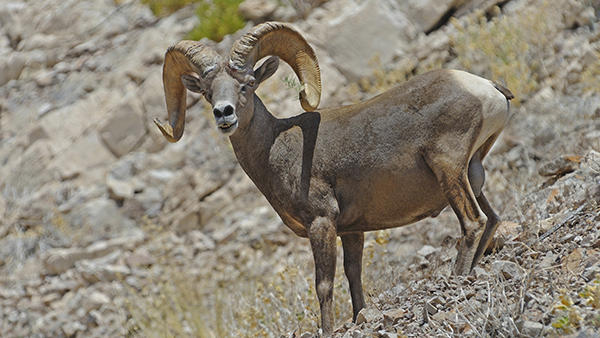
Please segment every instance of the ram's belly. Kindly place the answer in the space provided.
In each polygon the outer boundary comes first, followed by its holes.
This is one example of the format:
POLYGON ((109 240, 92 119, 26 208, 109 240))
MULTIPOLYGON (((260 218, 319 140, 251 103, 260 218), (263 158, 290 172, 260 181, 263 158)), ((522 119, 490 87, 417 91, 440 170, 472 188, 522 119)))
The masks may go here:
POLYGON ((381 172, 371 178, 351 181, 340 180, 336 188, 338 201, 340 205, 340 216, 338 220, 338 233, 342 234, 347 232, 358 231, 369 231, 397 227, 413 223, 427 217, 438 214, 448 203, 432 171, 417 171, 397 173, 381 172))

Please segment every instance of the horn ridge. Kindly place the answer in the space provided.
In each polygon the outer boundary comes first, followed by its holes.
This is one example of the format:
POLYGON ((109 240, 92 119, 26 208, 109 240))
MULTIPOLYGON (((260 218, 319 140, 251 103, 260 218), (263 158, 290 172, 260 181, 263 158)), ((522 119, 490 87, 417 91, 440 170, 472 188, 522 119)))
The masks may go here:
POLYGON ((256 26, 234 43, 229 55, 229 67, 239 70, 249 67, 253 67, 256 62, 267 55, 275 55, 290 65, 304 86, 300 94, 300 99, 303 109, 310 111, 317 109, 320 100, 321 88, 320 72, 317 58, 315 52, 302 35, 287 23, 275 22, 267 22, 256 26))
POLYGON ((183 136, 185 120, 187 91, 181 80, 181 76, 187 74, 196 73, 200 76, 204 75, 209 71, 217 67, 221 60, 219 55, 213 49, 195 41, 184 40, 168 47, 165 57, 163 68, 163 83, 166 101, 168 117, 168 123, 164 123, 157 119, 153 120, 166 139, 170 142, 176 142, 183 136))

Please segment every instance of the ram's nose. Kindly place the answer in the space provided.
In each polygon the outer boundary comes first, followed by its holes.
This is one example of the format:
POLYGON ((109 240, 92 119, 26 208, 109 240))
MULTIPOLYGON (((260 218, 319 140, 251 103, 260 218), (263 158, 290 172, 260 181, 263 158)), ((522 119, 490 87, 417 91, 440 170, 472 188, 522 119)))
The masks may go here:
POLYGON ((226 104, 226 105, 214 107, 213 112, 216 118, 227 117, 232 115, 236 112, 233 106, 229 104, 226 104))

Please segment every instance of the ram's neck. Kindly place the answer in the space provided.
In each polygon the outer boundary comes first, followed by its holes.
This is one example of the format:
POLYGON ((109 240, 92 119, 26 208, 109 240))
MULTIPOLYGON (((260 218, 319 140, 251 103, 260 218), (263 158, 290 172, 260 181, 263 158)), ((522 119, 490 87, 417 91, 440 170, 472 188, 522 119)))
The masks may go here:
POLYGON ((236 156, 241 166, 251 179, 258 185, 257 179, 266 174, 262 171, 268 166, 269 157, 269 153, 276 137, 277 125, 281 122, 271 114, 257 96, 253 95, 253 102, 247 105, 244 118, 249 119, 240 124, 236 131, 230 138, 236 156))
POLYGON ((259 98, 255 96, 252 118, 248 121, 244 121, 230 138, 238 161, 244 170, 268 200, 275 204, 291 198, 296 201, 307 199, 314 161, 320 122, 320 112, 310 112, 284 119, 277 119, 267 110, 259 98), (286 191, 285 196, 280 196, 281 191, 286 191))

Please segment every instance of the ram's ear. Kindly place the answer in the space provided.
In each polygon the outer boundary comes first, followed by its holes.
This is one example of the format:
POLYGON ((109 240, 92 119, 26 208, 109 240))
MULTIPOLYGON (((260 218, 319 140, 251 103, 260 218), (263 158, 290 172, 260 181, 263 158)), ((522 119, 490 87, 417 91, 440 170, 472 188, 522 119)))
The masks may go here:
POLYGON ((279 64, 279 57, 275 56, 271 56, 257 69, 254 71, 254 75, 257 84, 259 84, 271 77, 275 73, 278 68, 279 64))
POLYGON ((201 88, 200 79, 197 77, 192 75, 186 74, 185 74, 181 76, 181 78, 182 82, 187 89, 191 91, 197 93, 201 93, 205 91, 201 88))

